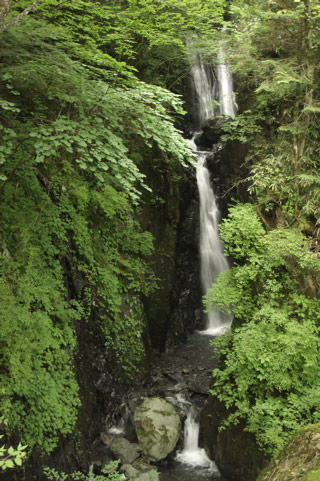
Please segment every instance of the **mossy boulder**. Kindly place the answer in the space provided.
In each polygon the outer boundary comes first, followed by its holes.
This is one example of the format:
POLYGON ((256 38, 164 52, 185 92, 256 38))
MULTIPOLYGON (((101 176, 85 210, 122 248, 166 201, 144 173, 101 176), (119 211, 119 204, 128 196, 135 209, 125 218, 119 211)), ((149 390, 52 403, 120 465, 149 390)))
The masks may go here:
POLYGON ((167 457, 174 449, 179 438, 181 426, 179 417, 173 406, 161 398, 147 398, 136 410, 134 416, 134 422, 139 443, 144 453, 153 461, 158 461, 167 457))
POLYGON ((261 473, 256 481, 320 481, 320 424, 307 426, 298 432, 295 436, 280 453, 276 459, 271 462, 261 473))

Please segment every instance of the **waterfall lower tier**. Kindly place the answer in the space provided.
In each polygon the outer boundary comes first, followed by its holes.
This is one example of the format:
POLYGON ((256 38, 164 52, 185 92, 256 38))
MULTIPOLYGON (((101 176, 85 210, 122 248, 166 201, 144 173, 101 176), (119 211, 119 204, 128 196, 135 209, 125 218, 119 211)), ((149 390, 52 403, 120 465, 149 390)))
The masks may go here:
MULTIPOLYGON (((206 165, 207 153, 201 153, 198 155, 197 174, 197 179, 200 201, 200 240, 199 244, 200 248, 201 270, 201 280, 203 292, 207 293, 209 289, 216 280, 219 274, 224 271, 229 267, 228 262, 223 253, 223 247, 219 238, 218 230, 219 212, 216 201, 210 182, 210 175, 206 165)), ((230 316, 224 315, 218 308, 208 313, 208 319, 207 328, 208 334, 219 334, 230 326, 231 321, 230 316)))
MULTIPOLYGON (((195 138, 201 134, 197 131, 189 142, 190 147, 192 148, 197 156, 197 166, 196 173, 200 205, 200 234, 199 245, 201 269, 201 282, 203 293, 206 294, 216 280, 219 274, 229 268, 228 261, 224 255, 223 250, 223 246, 219 238, 218 227, 220 215, 210 180, 210 174, 206 164, 207 156, 212 153, 209 151, 198 151, 195 138)), ((226 315, 217 308, 215 310, 208 312, 206 329, 202 333, 214 336, 224 334, 226 330, 230 327, 232 320, 232 316, 226 315)))
POLYGON ((180 462, 193 466, 207 467, 213 472, 218 473, 218 469, 213 461, 209 459, 204 449, 199 447, 198 440, 199 442, 199 424, 196 420, 196 412, 194 407, 191 407, 187 415, 184 428, 184 443, 183 450, 177 454, 176 459, 180 462))

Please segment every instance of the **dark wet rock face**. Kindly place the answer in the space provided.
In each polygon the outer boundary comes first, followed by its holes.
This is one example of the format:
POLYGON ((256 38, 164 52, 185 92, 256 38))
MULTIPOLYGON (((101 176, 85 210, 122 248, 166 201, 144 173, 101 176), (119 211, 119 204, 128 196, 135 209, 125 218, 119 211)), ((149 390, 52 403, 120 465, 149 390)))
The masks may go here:
POLYGON ((215 398, 210 395, 201 416, 200 427, 202 435, 202 440, 205 447, 210 456, 214 459, 222 475, 231 481, 255 481, 260 471, 265 464, 265 457, 258 447, 253 435, 244 431, 244 426, 240 424, 235 426, 231 426, 221 431, 219 429, 227 413, 225 406, 215 398))
POLYGON ((201 151, 201 148, 211 148, 213 144, 220 142, 221 137, 224 133, 224 126, 233 119, 229 117, 225 116, 223 117, 218 117, 212 118, 207 120, 202 127, 202 131, 201 135, 199 135, 195 141, 201 151))
POLYGON ((168 327, 166 347, 170 349, 185 342, 189 334, 201 327, 202 317, 202 296, 200 284, 200 266, 198 249, 199 229, 199 204, 198 193, 195 174, 195 167, 191 166, 186 170, 181 180, 180 189, 180 221, 178 226, 175 265, 175 272, 172 295, 172 309, 168 327))

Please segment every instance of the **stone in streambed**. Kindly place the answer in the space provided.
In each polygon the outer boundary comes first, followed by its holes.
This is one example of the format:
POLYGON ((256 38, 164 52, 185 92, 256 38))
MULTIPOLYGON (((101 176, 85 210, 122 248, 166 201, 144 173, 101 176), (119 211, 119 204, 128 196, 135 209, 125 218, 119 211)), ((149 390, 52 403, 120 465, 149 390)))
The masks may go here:
POLYGON ((131 443, 123 437, 113 436, 107 433, 101 433, 100 436, 101 441, 109 448, 112 454, 124 464, 130 464, 136 460, 139 456, 140 452, 140 448, 137 444, 131 443))
POLYGON ((115 436, 105 432, 101 432, 100 434, 100 438, 103 444, 109 447, 110 447, 115 437, 115 436))
POLYGON ((159 481, 159 475, 155 469, 153 469, 147 472, 139 472, 135 479, 134 477, 133 479, 139 481, 159 481))
POLYGON ((134 423, 139 443, 142 449, 144 454, 148 456, 152 461, 158 461, 167 457, 174 449, 179 438, 181 425, 179 417, 173 406, 161 398, 147 398, 134 413, 134 423))
POLYGON ((121 466, 120 471, 124 473, 127 478, 134 481, 159 481, 159 474, 153 466, 145 464, 141 464, 140 465, 138 461, 134 466, 127 464, 121 466))
POLYGON ((120 471, 123 472, 128 479, 131 479, 135 477, 139 474, 139 470, 134 467, 130 464, 125 464, 121 466, 120 471))

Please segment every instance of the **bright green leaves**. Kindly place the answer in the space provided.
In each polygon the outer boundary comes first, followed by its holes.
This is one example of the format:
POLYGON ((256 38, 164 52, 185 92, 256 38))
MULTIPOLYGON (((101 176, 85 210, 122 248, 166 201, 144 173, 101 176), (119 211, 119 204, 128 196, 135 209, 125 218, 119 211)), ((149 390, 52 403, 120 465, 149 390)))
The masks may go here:
MULTIPOLYGON (((27 133, 25 122, 20 123, 18 116, 13 125, 20 136, 16 141, 19 153, 21 142, 26 147, 36 163, 68 163, 72 160, 74 167, 86 172, 98 181, 112 183, 115 187, 128 193, 133 201, 137 201, 141 185, 147 188, 143 178, 130 154, 136 143, 140 142, 149 148, 157 146, 161 151, 170 155, 182 164, 187 158, 191 159, 190 150, 178 131, 174 127, 169 112, 183 113, 180 99, 166 90, 137 81, 130 87, 119 88, 101 81, 89 78, 87 71, 76 62, 72 62, 63 52, 38 42, 39 54, 44 55, 37 61, 30 59, 22 65, 12 65, 12 42, 20 42, 20 49, 22 53, 24 41, 29 48, 30 32, 27 28, 23 39, 13 31, 13 36, 8 34, 9 41, 6 47, 8 65, 5 71, 14 87, 21 94, 18 103, 19 107, 29 110, 29 124, 27 133)), ((5 157, 9 155, 12 143, 9 138, 13 129, 4 131, 5 157)), ((45 29, 44 36, 49 35, 45 29)))
POLYGON ((44 467, 43 471, 48 481, 123 481, 123 474, 118 471, 120 460, 116 460, 110 462, 102 467, 101 474, 97 475, 93 473, 85 474, 81 472, 75 472, 68 474, 58 471, 52 468, 44 467))
MULTIPOLYGON (((274 306, 288 303, 288 308, 292 309, 295 303, 291 304, 293 292, 302 296, 302 292, 314 293, 316 281, 320 271, 320 262, 317 256, 309 251, 310 244, 297 229, 274 229, 267 233, 264 230, 255 207, 249 204, 240 204, 231 208, 229 217, 222 222, 220 229, 220 234, 226 246, 226 252, 236 260, 235 265, 219 277, 217 283, 213 285, 207 296, 207 302, 218 305, 223 311, 233 310, 237 319, 244 321, 251 319, 255 311, 268 302, 274 306)), ((313 303, 310 298, 304 297, 306 303, 313 303)))
POLYGON ((319 233, 319 128, 318 115, 319 105, 318 2, 290 1, 268 2, 237 0, 230 7, 230 21, 226 23, 229 35, 224 37, 228 61, 232 66, 239 92, 240 108, 238 117, 225 126, 225 140, 230 139, 246 144, 248 149, 244 165, 250 174, 244 181, 257 206, 240 204, 230 208, 229 218, 222 222, 220 230, 227 251, 234 261, 232 268, 220 275, 207 297, 207 307, 219 306, 223 311, 235 313, 233 333, 216 342, 221 348, 221 366, 214 373, 213 393, 230 409, 225 424, 242 422, 247 430, 254 434, 259 444, 267 455, 274 455, 302 425, 319 421, 320 395, 320 352, 318 327, 320 322, 318 237, 319 233))
MULTIPOLYGON (((0 446, 0 469, 3 471, 10 468, 21 467, 26 457, 26 451, 27 446, 23 446, 20 442, 16 448, 16 449, 11 446, 7 447, 4 445, 0 446)), ((0 417, 0 422, 6 424, 6 420, 5 421, 2 415, 1 419, 0 417)), ((3 437, 3 435, 0 435, 0 441, 3 437)))
POLYGON ((37 179, 26 169, 19 168, 15 186, 7 182, 2 193, 1 216, 2 232, 1 243, 4 254, 2 258, 0 288, 2 302, 0 308, 1 328, 0 339, 2 365, 1 388, 1 409, 7 420, 7 431, 18 430, 22 439, 31 449, 39 444, 46 453, 55 447, 60 433, 66 434, 71 431, 75 423, 79 404, 78 389, 73 370, 73 354, 75 346, 75 338, 72 324, 80 316, 78 303, 66 303, 62 264, 59 262, 66 250, 66 232, 63 220, 59 218, 59 209, 48 200, 37 179))
MULTIPOLYGON (((16 431, 31 450, 36 447, 47 453, 53 450, 60 436, 68 434, 74 429, 80 401, 75 365, 76 339, 75 332, 79 325, 89 326, 105 345, 106 356, 118 380, 144 369, 145 349, 143 339, 145 328, 141 299, 141 295, 149 295, 155 289, 155 280, 149 265, 153 246, 152 234, 143 231, 135 218, 142 191, 149 188, 139 166, 152 169, 172 163, 177 172, 180 164, 191 158, 190 149, 173 125, 172 114, 182 114, 182 106, 179 97, 164 89, 148 85, 128 74, 131 70, 103 52, 103 38, 97 46, 98 35, 104 19, 99 16, 94 38, 86 31, 84 51, 75 40, 82 27, 90 28, 85 17, 78 31, 73 31, 76 21, 72 16, 78 4, 64 5, 70 7, 70 16, 64 19, 68 26, 65 33, 34 19, 27 19, 7 31, 1 38, 2 60, 0 78, 1 145, 0 149, 1 181, 1 253, 0 305, 1 391, 0 408, 7 420, 7 436, 16 431), (157 165, 142 166, 154 158, 159 159, 157 165), (73 58, 65 53, 68 48, 73 58)), ((50 2, 43 2, 41 16, 45 11, 50 2)), ((99 11, 95 3, 90 13, 99 11)), ((51 14, 59 17, 59 8, 51 14)))
POLYGON ((75 423, 79 404, 78 389, 72 369, 72 352, 75 342, 72 329, 67 325, 76 315, 64 302, 61 288, 54 279, 47 277, 45 269, 37 273, 34 269, 19 277, 19 288, 16 287, 14 295, 8 285, 13 280, 7 277, 7 284, 2 280, 0 286, 2 305, 0 314, 2 321, 1 338, 2 366, 3 372, 1 382, 1 408, 8 421, 8 432, 18 428, 22 439, 32 449, 34 445, 40 445, 45 452, 49 452, 56 446, 59 433, 65 434, 71 431, 75 423))
POLYGON ((312 320, 301 323, 289 316, 286 310, 263 307, 253 321, 252 321, 235 330, 230 339, 221 340, 221 353, 226 356, 223 370, 214 370, 214 386, 211 392, 234 411, 226 420, 226 425, 237 422, 241 419, 245 421, 246 430, 254 434, 259 445, 270 455, 276 454, 299 428, 304 424, 319 422, 320 390, 320 372, 318 368, 320 348, 318 331, 312 320))
POLYGON ((317 2, 281 1, 276 4, 237 1, 231 6, 232 18, 228 24, 229 32, 229 60, 238 79, 242 96, 246 96, 245 105, 246 110, 227 128, 229 137, 249 144, 249 153, 247 157, 247 165, 251 173, 249 177, 249 191, 257 196, 258 202, 264 212, 277 212, 279 216, 279 223, 289 225, 294 223, 304 230, 308 224, 311 229, 319 217, 317 191, 314 185, 310 192, 300 176, 313 175, 319 166, 318 153, 319 124, 318 120, 319 100, 319 75, 317 67, 319 61, 317 53, 318 33, 317 2))
POLYGON ((220 235, 226 244, 228 254, 233 256, 235 259, 245 258, 261 248, 261 240, 264 234, 264 229, 258 216, 254 205, 246 204, 240 204, 235 207, 231 207, 228 216, 220 226, 220 235))
POLYGON ((320 269, 320 259, 309 250, 309 241, 295 228, 279 228, 265 232, 255 207, 249 204, 239 204, 230 209, 229 218, 222 222, 220 231, 228 252, 236 259, 233 267, 220 275, 207 296, 206 302, 208 307, 216 305, 225 312, 234 312, 236 325, 242 325, 224 338, 215 342, 222 355, 223 365, 215 371, 212 392, 232 410, 225 421, 225 425, 243 420, 245 424, 245 429, 254 434, 258 443, 267 454, 274 455, 299 428, 303 424, 318 422, 320 403, 320 372, 319 368, 320 350, 318 326, 320 321, 320 303, 315 295, 320 269))
POLYGON ((215 28, 218 22, 222 20, 225 5, 223 1, 211 1, 201 2, 200 6, 198 0, 167 0, 159 2, 151 0, 129 0, 128 7, 124 12, 124 25, 132 31, 139 34, 146 39, 150 45, 173 45, 175 44, 184 45, 185 39, 191 32, 197 36, 204 36, 210 34, 215 28))

